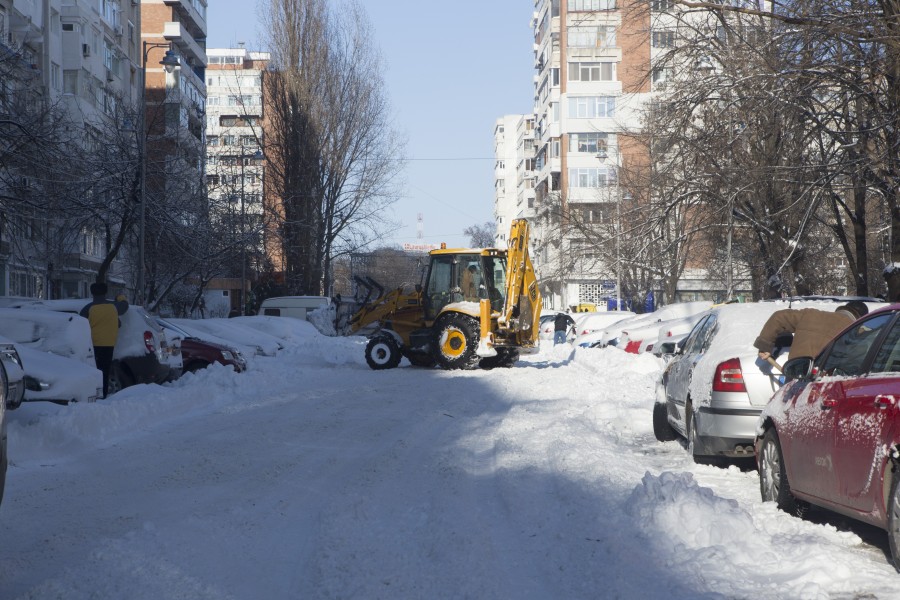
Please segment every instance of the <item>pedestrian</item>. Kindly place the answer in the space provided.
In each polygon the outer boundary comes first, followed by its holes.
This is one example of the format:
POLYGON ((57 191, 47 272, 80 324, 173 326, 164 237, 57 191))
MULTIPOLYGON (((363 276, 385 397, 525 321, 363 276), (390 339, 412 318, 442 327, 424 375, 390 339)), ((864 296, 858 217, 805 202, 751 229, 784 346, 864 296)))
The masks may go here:
POLYGON ((566 342, 568 328, 574 324, 574 320, 567 312, 559 312, 554 319, 554 346, 566 342))
POLYGON ((860 317, 868 313, 868 308, 863 301, 854 300, 840 306, 833 312, 810 308, 798 309, 785 309, 777 311, 770 316, 753 344, 759 351, 759 358, 765 361, 769 360, 778 336, 788 332, 794 334, 788 358, 807 357, 815 357, 834 336, 860 317))
POLYGON ((103 398, 107 398, 108 392, 110 371, 113 359, 113 355, 120 325, 119 316, 125 313, 130 305, 123 294, 117 295, 115 301, 107 300, 108 286, 103 282, 96 282, 90 285, 90 291, 94 299, 79 312, 81 316, 87 318, 90 324, 96 366, 103 374, 103 398))

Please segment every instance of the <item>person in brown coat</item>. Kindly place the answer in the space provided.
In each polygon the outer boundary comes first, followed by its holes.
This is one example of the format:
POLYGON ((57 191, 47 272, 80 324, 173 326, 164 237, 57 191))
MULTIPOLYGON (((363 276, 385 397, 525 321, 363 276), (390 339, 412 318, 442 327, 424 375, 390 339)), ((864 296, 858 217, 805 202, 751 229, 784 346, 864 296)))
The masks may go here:
POLYGON ((765 361, 769 359, 774 348, 774 342, 779 335, 786 333, 794 333, 788 359, 805 356, 815 357, 834 336, 860 317, 868 313, 868 308, 862 301, 854 300, 838 307, 832 312, 809 308, 801 309, 786 309, 777 311, 770 316, 753 344, 759 351, 759 357, 765 361))

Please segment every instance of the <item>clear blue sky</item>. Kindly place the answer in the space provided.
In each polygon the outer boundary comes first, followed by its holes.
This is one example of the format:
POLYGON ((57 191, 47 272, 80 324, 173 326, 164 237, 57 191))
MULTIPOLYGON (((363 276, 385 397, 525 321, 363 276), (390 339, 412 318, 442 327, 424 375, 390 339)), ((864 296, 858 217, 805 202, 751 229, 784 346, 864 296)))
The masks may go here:
MULTIPOLYGON (((461 233, 468 226, 493 220, 493 127, 498 116, 531 112, 533 92, 533 37, 528 23, 535 6, 531 0, 458 0, 451 3, 410 0, 361 0, 373 24, 376 42, 385 60, 387 92, 394 110, 396 127, 408 138, 405 192, 392 209, 403 227, 385 242, 394 244, 417 243, 417 215, 422 212, 424 223, 422 243, 446 242, 451 246, 468 245, 468 238, 461 233)), ((242 40, 250 50, 267 50, 254 7, 266 0, 209 0, 207 47, 233 47, 242 40)))

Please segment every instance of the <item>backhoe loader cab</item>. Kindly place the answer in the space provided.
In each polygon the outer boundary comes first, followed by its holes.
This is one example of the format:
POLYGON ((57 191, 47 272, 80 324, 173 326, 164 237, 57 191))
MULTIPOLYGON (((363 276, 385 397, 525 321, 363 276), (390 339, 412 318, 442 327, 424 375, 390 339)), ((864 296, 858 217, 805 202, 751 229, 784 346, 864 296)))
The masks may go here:
POLYGON ((351 332, 376 322, 380 327, 370 338, 365 351, 367 363, 375 370, 396 367, 404 355, 414 366, 439 366, 445 369, 512 367, 521 352, 537 351, 541 300, 537 283, 527 250, 528 226, 525 220, 513 221, 508 249, 442 249, 430 251, 425 281, 410 293, 400 288, 385 293, 382 287, 369 278, 356 278, 357 284, 369 290, 361 308, 351 319, 349 327, 351 332), (378 298, 369 302, 373 290, 378 290, 378 298))

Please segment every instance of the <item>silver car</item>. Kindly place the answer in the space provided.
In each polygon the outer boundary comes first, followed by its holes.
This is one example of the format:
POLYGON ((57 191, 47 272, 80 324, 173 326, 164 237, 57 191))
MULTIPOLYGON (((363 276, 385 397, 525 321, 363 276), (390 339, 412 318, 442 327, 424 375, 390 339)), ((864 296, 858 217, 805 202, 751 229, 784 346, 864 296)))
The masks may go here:
POLYGON ((5 361, 0 361, 0 504, 4 494, 6 474, 8 461, 7 454, 7 444, 6 421, 8 382, 5 368, 2 363, 5 361))
MULTIPOLYGON (((723 458, 753 457, 757 418, 783 380, 779 371, 758 358, 758 350, 752 345, 769 316, 778 310, 789 308, 817 308, 832 312, 839 304, 833 301, 767 302, 724 305, 710 310, 693 328, 684 343, 667 366, 658 382, 653 417, 654 432, 659 441, 668 441, 683 437, 696 462, 712 463, 723 458)), ((776 343, 775 355, 780 364, 785 361, 792 337, 788 334, 776 343)))

